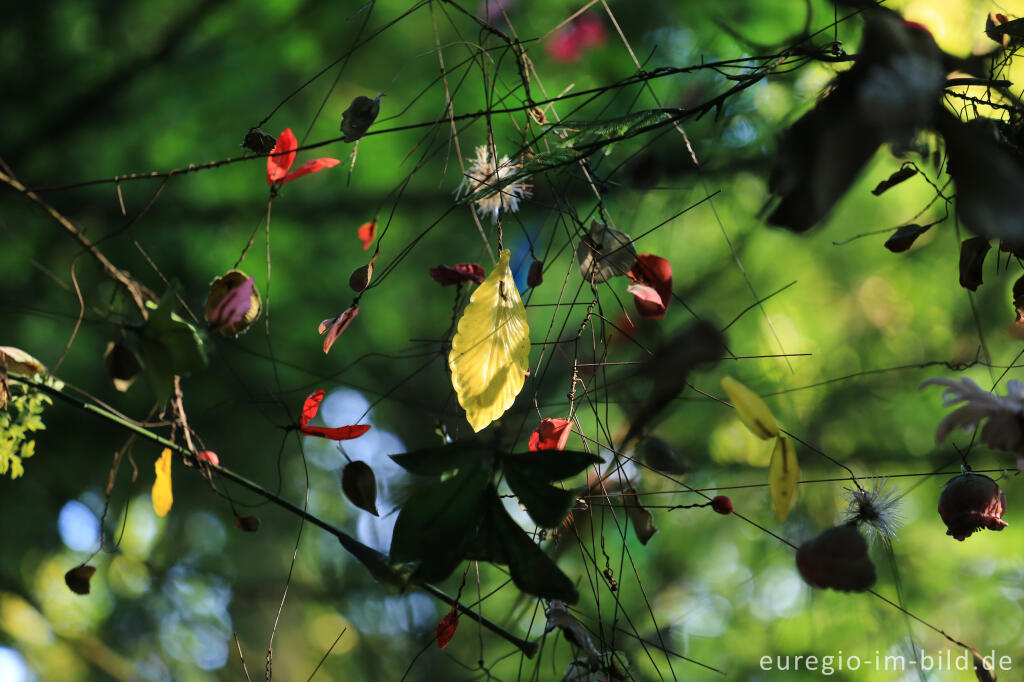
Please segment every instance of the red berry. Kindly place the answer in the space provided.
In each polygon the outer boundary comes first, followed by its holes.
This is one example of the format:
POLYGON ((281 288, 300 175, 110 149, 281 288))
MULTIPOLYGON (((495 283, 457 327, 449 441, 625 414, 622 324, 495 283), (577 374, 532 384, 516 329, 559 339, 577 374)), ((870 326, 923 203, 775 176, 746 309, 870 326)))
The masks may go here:
POLYGON ((713 510, 720 514, 727 515, 733 512, 733 505, 729 497, 723 495, 719 495, 712 499, 710 504, 713 510))

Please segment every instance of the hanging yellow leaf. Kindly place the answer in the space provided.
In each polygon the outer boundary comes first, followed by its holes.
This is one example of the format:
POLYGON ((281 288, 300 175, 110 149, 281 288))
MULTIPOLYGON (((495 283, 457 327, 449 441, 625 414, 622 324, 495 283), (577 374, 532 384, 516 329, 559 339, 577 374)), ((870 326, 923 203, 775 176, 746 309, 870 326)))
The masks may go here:
POLYGON ((780 428, 774 416, 764 402, 754 393, 744 385, 730 376, 726 376, 721 379, 721 384, 728 396, 740 418, 752 433, 762 439, 766 440, 780 434, 780 428))
POLYGON ((769 470, 769 486, 773 509, 779 522, 784 522, 788 516, 792 503, 795 497, 800 475, 799 468, 794 446, 788 438, 780 435, 777 440, 771 459, 769 470))
POLYGON ((162 452, 160 457, 155 464, 156 479, 152 489, 152 501, 155 513, 161 517, 165 516, 171 508, 173 501, 171 478, 171 457, 172 453, 170 448, 165 448, 162 452))
POLYGON ((528 369, 530 344, 526 313, 509 266, 510 250, 503 250, 495 267, 474 292, 459 322, 449 357, 453 387, 474 431, 478 432, 502 415, 512 404, 523 386, 528 369))

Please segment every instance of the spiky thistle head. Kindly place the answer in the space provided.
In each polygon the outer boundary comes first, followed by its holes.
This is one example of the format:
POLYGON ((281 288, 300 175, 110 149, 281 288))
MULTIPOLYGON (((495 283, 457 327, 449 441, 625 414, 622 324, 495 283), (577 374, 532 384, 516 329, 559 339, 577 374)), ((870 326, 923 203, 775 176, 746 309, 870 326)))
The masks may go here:
POLYGON ((488 146, 476 146, 475 156, 469 160, 471 165, 467 168, 463 179, 456 191, 456 197, 460 199, 471 198, 481 219, 489 215, 495 222, 500 211, 518 211, 520 201, 529 197, 531 192, 524 179, 515 179, 521 167, 520 163, 512 163, 506 154, 496 161, 488 146))
POLYGON ((862 524, 885 540, 895 539, 903 522, 897 508, 899 497, 895 488, 886 488, 886 479, 874 479, 870 488, 844 488, 847 504, 847 508, 843 520, 848 523, 862 524))

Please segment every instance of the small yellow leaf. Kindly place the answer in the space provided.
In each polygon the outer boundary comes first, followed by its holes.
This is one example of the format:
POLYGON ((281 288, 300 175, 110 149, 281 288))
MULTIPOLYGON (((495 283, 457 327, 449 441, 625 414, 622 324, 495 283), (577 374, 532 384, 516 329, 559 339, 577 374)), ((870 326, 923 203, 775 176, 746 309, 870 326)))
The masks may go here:
POLYGON ((800 476, 799 468, 794 446, 787 437, 779 435, 771 459, 769 470, 769 486, 773 508, 780 523, 786 520, 795 496, 800 476))
POLYGON ((165 448, 162 452, 160 457, 155 464, 156 479, 152 489, 152 500, 155 513, 161 517, 165 516, 171 508, 173 501, 171 478, 171 457, 172 453, 170 448, 165 448))
POLYGON ((457 331, 453 338, 449 361, 454 389, 474 431, 478 432, 502 415, 514 402, 524 383, 529 366, 529 329, 526 319, 526 313, 509 266, 510 250, 503 250, 495 267, 474 292, 459 321, 457 331))
POLYGON ((724 376, 720 382, 740 418, 752 433, 762 439, 766 440, 780 434, 780 428, 774 416, 764 402, 754 393, 743 384, 729 376, 724 376))

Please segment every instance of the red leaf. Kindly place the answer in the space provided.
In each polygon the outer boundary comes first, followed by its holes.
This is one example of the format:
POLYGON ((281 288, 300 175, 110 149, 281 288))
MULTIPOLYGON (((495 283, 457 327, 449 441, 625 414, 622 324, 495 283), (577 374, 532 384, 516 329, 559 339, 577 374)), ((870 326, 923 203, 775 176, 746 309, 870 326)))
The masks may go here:
POLYGON ((202 451, 197 454, 198 459, 203 460, 215 466, 219 466, 219 457, 215 452, 211 451, 202 451))
POLYGON ((457 628, 459 620, 459 612, 455 606, 444 617, 438 625, 435 632, 438 649, 443 649, 449 644, 457 628))
POLYGON ((360 226, 357 233, 360 240, 362 241, 363 249, 368 250, 376 236, 377 226, 376 221, 370 221, 360 226))
POLYGON ((652 288, 656 291, 660 299, 660 304, 630 289, 634 296, 634 300, 638 313, 642 316, 649 319, 662 319, 672 296, 672 271, 671 266, 667 260, 658 256, 650 254, 639 254, 635 265, 627 274, 633 283, 652 288))
POLYGON ((530 436, 529 451, 550 450, 564 450, 571 431, 572 424, 570 420, 555 418, 546 418, 541 420, 537 428, 530 436))
POLYGON ((331 427, 307 426, 300 427, 300 432, 305 435, 316 436, 332 440, 345 440, 358 438, 370 430, 371 425, 347 425, 349 426, 331 427))
POLYGON ((317 390, 308 396, 305 400, 300 418, 300 427, 305 427, 311 419, 315 417, 318 412, 320 404, 324 398, 325 394, 323 390, 317 390))
POLYGON ((483 269, 480 265, 473 263, 463 263, 452 266, 440 265, 435 268, 431 268, 429 272, 432 278, 444 286, 471 281, 477 284, 483 282, 485 274, 483 269))
POLYGON ((337 159, 331 158, 318 158, 304 163, 299 168, 283 177, 280 181, 281 185, 308 174, 317 172, 323 169, 336 166, 341 162, 337 159))
POLYGON ((323 349, 325 354, 327 354, 337 339, 345 330, 358 313, 358 305, 353 305, 336 318, 323 320, 319 326, 319 332, 322 336, 326 331, 327 333, 323 343, 323 349))
POLYGON ((279 137, 276 145, 267 159, 267 179, 268 185, 272 185, 284 179, 295 160, 297 145, 297 141, 289 127, 279 137), (273 155, 280 152, 280 155, 273 155))

